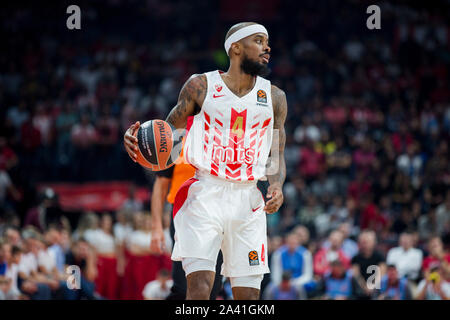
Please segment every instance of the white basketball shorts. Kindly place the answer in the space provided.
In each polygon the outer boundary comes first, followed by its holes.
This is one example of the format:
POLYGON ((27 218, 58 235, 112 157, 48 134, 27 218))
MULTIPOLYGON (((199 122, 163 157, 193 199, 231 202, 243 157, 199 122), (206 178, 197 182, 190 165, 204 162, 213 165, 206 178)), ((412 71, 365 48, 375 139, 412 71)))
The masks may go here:
POLYGON ((256 186, 256 182, 232 182, 197 172, 194 178, 187 180, 180 188, 176 196, 173 209, 175 232, 175 242, 171 258, 175 261, 180 261, 184 258, 195 258, 206 259, 216 262, 219 250, 222 249, 223 259, 221 274, 226 277, 239 277, 269 273, 267 258, 267 233, 266 214, 263 209, 265 204, 261 193, 256 186))

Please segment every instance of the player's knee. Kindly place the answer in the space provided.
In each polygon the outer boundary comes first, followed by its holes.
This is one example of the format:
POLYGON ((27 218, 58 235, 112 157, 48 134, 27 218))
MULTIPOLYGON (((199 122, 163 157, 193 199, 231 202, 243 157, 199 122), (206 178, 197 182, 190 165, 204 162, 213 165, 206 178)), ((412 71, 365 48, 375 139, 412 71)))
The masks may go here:
POLYGON ((245 287, 234 287, 232 288, 233 296, 234 300, 259 300, 260 296, 260 290, 255 288, 245 287))
POLYGON ((263 278, 262 274, 258 275, 254 275, 239 277, 230 277, 230 281, 233 293, 235 300, 258 300, 260 295, 260 290, 261 282, 263 278))
POLYGON ((191 273, 187 277, 187 299, 200 300, 209 299, 211 290, 213 284, 214 274, 209 271, 199 271, 191 273))

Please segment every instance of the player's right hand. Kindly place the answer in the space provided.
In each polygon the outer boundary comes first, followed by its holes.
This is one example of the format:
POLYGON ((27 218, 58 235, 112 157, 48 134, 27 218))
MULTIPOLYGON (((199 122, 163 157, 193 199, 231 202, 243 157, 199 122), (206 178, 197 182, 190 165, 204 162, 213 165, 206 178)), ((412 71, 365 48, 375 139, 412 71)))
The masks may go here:
POLYGON ((165 239, 163 230, 159 228, 160 229, 156 229, 152 230, 151 235, 151 240, 150 249, 151 253, 156 254, 162 254, 165 250, 165 239))
POLYGON ((124 135, 124 146, 128 154, 133 161, 136 162, 137 157, 136 153, 138 149, 137 143, 138 141, 136 135, 138 130, 140 126, 140 122, 138 120, 137 122, 130 126, 127 130, 124 135))

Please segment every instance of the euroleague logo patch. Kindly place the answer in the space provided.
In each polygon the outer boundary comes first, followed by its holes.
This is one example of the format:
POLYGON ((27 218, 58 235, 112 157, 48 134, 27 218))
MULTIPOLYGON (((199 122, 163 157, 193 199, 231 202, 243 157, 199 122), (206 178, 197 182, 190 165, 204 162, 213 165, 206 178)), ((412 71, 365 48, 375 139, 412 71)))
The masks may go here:
POLYGON ((256 250, 252 250, 254 251, 250 251, 248 255, 249 260, 249 264, 250 266, 259 265, 259 261, 258 254, 256 250))
POLYGON ((257 102, 263 103, 267 103, 267 96, 265 91, 260 89, 260 90, 257 91, 257 102))

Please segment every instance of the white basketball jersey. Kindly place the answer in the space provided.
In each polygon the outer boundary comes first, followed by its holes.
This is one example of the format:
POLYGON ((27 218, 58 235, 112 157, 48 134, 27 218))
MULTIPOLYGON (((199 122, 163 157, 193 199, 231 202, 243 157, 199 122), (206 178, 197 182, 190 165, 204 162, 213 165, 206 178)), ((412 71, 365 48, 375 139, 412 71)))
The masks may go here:
POLYGON ((235 181, 256 181, 265 176, 266 164, 271 148, 273 129, 273 111, 271 95, 271 82, 258 76, 253 89, 247 94, 240 98, 227 88, 220 75, 221 71, 216 71, 205 73, 207 80, 207 92, 200 112, 188 121, 186 141, 184 147, 184 153, 187 161, 203 173, 207 173, 223 179, 235 181))

